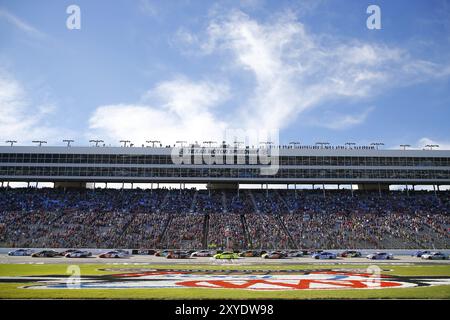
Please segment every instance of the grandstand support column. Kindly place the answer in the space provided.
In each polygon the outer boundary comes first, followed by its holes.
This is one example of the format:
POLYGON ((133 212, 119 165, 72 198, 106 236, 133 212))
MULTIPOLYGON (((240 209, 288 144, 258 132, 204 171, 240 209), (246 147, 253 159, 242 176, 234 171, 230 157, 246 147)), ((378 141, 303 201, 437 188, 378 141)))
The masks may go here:
POLYGON ((325 190, 325 184, 324 183, 322 184, 323 188, 323 197, 325 198, 326 197, 325 190))
POLYGON ((266 198, 268 198, 268 183, 266 183, 266 198))
POLYGON ((409 191, 407 183, 406 186, 405 184, 407 196, 409 196, 409 191))
POLYGON ((378 183, 378 187, 379 195, 380 199, 382 197, 381 192, 381 185, 382 184, 378 183))
MULTIPOLYGON (((30 182, 28 180, 27 184, 27 188, 31 187, 30 186, 30 182)), ((2 185, 3 187, 3 182, 2 185)))
POLYGON ((353 198, 354 195, 353 184, 352 183, 350 184, 351 190, 351 195, 353 198))

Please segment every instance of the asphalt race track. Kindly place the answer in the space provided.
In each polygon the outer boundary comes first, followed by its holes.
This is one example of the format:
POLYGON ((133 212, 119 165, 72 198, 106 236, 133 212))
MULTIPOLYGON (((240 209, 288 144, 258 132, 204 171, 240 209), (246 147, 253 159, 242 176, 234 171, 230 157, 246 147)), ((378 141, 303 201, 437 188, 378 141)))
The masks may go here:
POLYGON ((288 265, 311 264, 375 264, 413 264, 450 264, 450 259, 444 260, 427 260, 405 255, 398 255, 392 260, 369 260, 364 257, 360 258, 340 258, 327 260, 323 259, 318 260, 310 257, 306 257, 279 259, 264 259, 257 257, 247 258, 243 258, 232 260, 216 260, 212 258, 207 258, 201 257, 186 259, 170 259, 149 255, 135 255, 128 258, 99 258, 95 257, 89 258, 67 258, 63 257, 51 258, 36 258, 27 256, 23 257, 8 256, 7 254, 0 254, 0 264, 109 264, 152 264, 165 265, 182 264, 191 265, 195 264, 204 265, 240 265, 283 264, 288 265))

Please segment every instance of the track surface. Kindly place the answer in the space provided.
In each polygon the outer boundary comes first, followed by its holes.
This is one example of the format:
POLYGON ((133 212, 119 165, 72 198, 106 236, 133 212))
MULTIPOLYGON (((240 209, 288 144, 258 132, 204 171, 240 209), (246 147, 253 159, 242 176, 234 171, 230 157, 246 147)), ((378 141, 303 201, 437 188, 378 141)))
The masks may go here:
POLYGON ((210 258, 171 259, 167 259, 163 257, 159 257, 146 255, 136 255, 128 258, 114 259, 96 258, 98 257, 86 258, 66 258, 62 257, 54 258, 15 257, 4 254, 0 254, 0 264, 106 264, 110 263, 113 264, 150 264, 166 265, 180 264, 191 265, 195 264, 202 265, 258 265, 283 264, 287 265, 310 264, 400 264, 422 264, 426 265, 435 264, 446 264, 450 265, 450 260, 424 260, 419 258, 403 255, 396 256, 394 260, 371 260, 364 258, 341 258, 326 260, 318 260, 307 257, 280 259, 264 259, 256 257, 252 258, 242 258, 234 260, 217 260, 210 258))

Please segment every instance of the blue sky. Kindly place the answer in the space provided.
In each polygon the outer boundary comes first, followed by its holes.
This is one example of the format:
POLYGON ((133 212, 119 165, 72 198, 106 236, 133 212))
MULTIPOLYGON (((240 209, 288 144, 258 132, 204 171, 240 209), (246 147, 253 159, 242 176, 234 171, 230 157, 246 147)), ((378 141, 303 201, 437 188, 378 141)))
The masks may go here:
POLYGON ((271 1, 265 0, 229 1, 108 1, 102 0, 50 1, 0 0, 0 140, 15 139, 26 146, 34 139, 46 139, 52 144, 62 144, 62 138, 74 138, 77 145, 87 145, 90 138, 102 138, 107 144, 118 145, 120 139, 128 138, 138 145, 148 140, 159 139, 165 144, 180 140, 197 141, 220 140, 224 130, 236 129, 253 130, 280 129, 280 142, 298 141, 307 144, 325 140, 338 145, 351 140, 363 144, 381 140, 389 149, 405 142, 419 148, 433 142, 450 149, 450 2, 439 0, 403 1, 271 1), (371 3, 381 7, 382 30, 370 30, 366 28, 367 8, 371 3), (67 8, 72 3, 81 8, 81 30, 66 29, 67 8))

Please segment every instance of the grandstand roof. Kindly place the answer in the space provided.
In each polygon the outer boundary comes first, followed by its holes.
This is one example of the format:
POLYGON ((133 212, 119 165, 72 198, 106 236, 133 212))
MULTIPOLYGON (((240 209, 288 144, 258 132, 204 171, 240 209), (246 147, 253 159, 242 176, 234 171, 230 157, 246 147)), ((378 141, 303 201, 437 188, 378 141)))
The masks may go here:
MULTIPOLYGON (((421 150, 375 149, 341 148, 322 148, 314 146, 304 146, 304 148, 279 148, 279 155, 284 156, 350 156, 383 157, 450 157, 450 150, 421 150)), ((0 146, 0 153, 29 153, 52 154, 56 153, 61 154, 98 154, 147 155, 170 155, 173 149, 169 147, 83 147, 73 146, 69 147, 61 146, 0 146)), ((206 147, 204 148, 194 148, 197 150, 202 150, 215 149, 206 147)))

